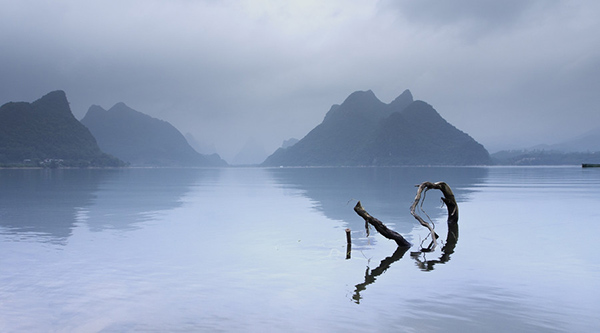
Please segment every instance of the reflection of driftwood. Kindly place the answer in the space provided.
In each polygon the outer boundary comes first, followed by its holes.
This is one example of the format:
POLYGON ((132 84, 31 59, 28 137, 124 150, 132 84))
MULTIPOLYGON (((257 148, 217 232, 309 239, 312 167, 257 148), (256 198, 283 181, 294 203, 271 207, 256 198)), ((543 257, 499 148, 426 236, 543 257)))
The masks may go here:
POLYGON ((395 240, 399 247, 409 247, 412 245, 398 233, 386 227, 382 222, 368 214, 359 201, 354 208, 354 211, 365 220, 366 225, 368 228, 368 224, 372 225, 380 234, 389 239, 395 240))
MULTIPOLYGON (((420 183, 414 202, 411 207, 411 214, 424 226, 429 229, 432 236, 432 242, 428 248, 423 249, 419 252, 411 252, 411 255, 421 269, 427 271, 433 270, 434 265, 438 263, 444 263, 450 260, 450 256, 454 251, 458 238, 458 208, 452 191, 446 183, 442 182, 433 183, 429 182, 420 183), (429 252, 434 251, 438 236, 434 231, 432 226, 421 218, 415 211, 419 203, 424 200, 425 194, 430 189, 437 189, 441 191, 445 197, 441 198, 447 207, 448 211, 448 232, 445 244, 442 248, 442 256, 437 260, 421 260, 420 257, 425 252, 429 252)), ((365 282, 356 285, 355 294, 351 297, 355 303, 359 304, 362 297, 359 293, 365 290, 367 286, 375 282, 376 278, 387 270, 392 264, 400 259, 411 245, 411 244, 396 232, 387 228, 382 222, 368 214, 359 201, 354 208, 355 212, 365 220, 365 224, 368 232, 368 224, 374 226, 377 231, 388 239, 393 239, 399 245, 393 255, 382 260, 379 266, 371 271, 368 266, 365 275, 365 282)))
POLYGON ((362 298, 360 292, 365 290, 367 286, 375 282, 376 278, 380 275, 384 273, 392 264, 402 258, 405 253, 408 249, 407 247, 398 247, 394 253, 389 257, 384 258, 378 267, 372 270, 370 270, 368 266, 365 275, 365 282, 356 285, 355 293, 352 298, 356 304, 359 304, 362 298))
POLYGON ((417 193, 410 210, 412 215, 419 221, 419 223, 429 230, 432 237, 432 241, 428 248, 421 250, 427 252, 435 250, 438 236, 433 229, 432 225, 427 222, 417 214, 415 211, 420 201, 422 203, 421 196, 425 197, 426 192, 431 189, 438 189, 443 193, 444 197, 441 198, 447 207, 448 213, 448 217, 447 222, 449 227, 458 223, 458 207, 453 193, 450 187, 444 182, 430 183, 432 182, 423 182, 418 187, 417 193))
MULTIPOLYGON (((420 256, 422 252, 417 252, 411 253, 411 257, 415 260, 417 265, 421 270, 426 271, 430 271, 434 269, 434 264, 444 264, 450 260, 450 255, 453 253, 457 243, 458 237, 458 223, 448 224, 448 232, 445 244, 442 248, 442 255, 436 260, 421 260, 420 256)), ((424 255, 423 253, 423 258, 425 258, 424 255)))
MULTIPOLYGON (((418 186, 417 194, 411 208, 411 214, 424 226, 429 229, 432 236, 432 242, 428 248, 423 249, 419 252, 411 252, 411 255, 421 269, 427 271, 433 270, 434 265, 438 263, 444 263, 450 260, 450 256, 454 251, 458 238, 458 207, 451 189, 446 183, 442 182, 433 183, 429 182, 424 182, 418 186), (429 189, 437 189, 443 192, 444 197, 441 198, 448 210, 448 232, 445 244, 442 248, 442 256, 437 260, 421 260, 420 257, 423 252, 429 252, 434 251, 438 236, 434 231, 432 226, 424 220, 415 212, 418 204, 424 200, 425 194, 429 189)), ((364 291, 368 285, 374 283, 377 277, 385 272, 392 264, 400 259, 411 245, 411 244, 396 232, 387 228, 382 222, 368 214, 359 201, 354 208, 355 212, 364 219, 368 234, 368 224, 374 226, 377 231, 388 239, 393 239, 399 245, 393 255, 382 260, 379 266, 371 271, 368 266, 365 275, 365 282, 356 285, 355 293, 352 297, 355 303, 359 304, 362 298, 360 292, 364 291)), ((348 242, 348 254, 350 251, 350 242, 348 242)))

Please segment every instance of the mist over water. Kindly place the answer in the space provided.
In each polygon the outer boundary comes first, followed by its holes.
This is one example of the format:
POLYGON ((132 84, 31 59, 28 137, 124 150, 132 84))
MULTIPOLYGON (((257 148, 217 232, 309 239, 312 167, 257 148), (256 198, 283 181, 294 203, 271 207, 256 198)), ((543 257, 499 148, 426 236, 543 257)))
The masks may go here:
MULTIPOLYGON (((0 170, 0 272, 0 331, 282 331, 312 331, 369 330, 410 332, 433 331, 550 331, 565 332, 593 330, 600 322, 596 315, 600 307, 600 260, 592 252, 599 217, 600 171, 573 167, 435 167, 431 168, 401 167, 393 168, 270 168, 77 170, 0 170), (427 237, 427 233, 408 212, 418 184, 424 181, 446 181, 453 189, 460 209, 459 237, 452 251, 443 253, 442 243, 434 253, 411 255, 427 237), (407 238, 414 246, 404 254, 395 244, 373 231, 366 237, 363 220, 351 210, 359 199, 367 211, 407 238), (346 259, 345 227, 352 229, 352 258, 346 259)), ((429 191, 424 208, 433 221, 443 244, 446 240, 446 211, 439 199, 441 192, 429 191)))

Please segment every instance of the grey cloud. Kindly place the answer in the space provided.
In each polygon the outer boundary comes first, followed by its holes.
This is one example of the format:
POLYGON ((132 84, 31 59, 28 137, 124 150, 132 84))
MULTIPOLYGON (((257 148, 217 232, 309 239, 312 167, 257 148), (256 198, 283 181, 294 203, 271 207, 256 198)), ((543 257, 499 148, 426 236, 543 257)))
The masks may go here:
POLYGON ((599 6, 595 1, 440 1, 300 1, 278 2, 236 1, 165 1, 151 0, 97 1, 0 1, 0 42, 4 49, 0 56, 0 103, 17 100, 32 101, 52 90, 65 89, 75 116, 81 118, 92 103, 109 107, 121 101, 137 110, 171 122, 183 132, 189 132, 207 145, 213 144, 224 157, 233 157, 250 137, 262 142, 268 150, 274 150, 285 139, 303 136, 321 121, 332 103, 341 103, 352 91, 372 89, 382 101, 389 102, 408 87, 417 99, 428 101, 448 120, 486 145, 500 148, 512 145, 531 145, 557 138, 556 131, 565 123, 559 134, 565 137, 591 128, 600 119, 593 107, 599 104, 598 85, 600 43, 596 35, 600 28, 597 17, 599 6))
POLYGON ((464 37, 470 39, 476 39, 488 33, 501 33, 509 29, 513 29, 525 24, 534 23, 541 19, 547 11, 557 6, 559 0, 507 0, 503 1, 481 0, 436 1, 432 0, 412 1, 401 1, 383 0, 384 7, 395 11, 405 20, 421 27, 431 27, 435 29, 454 27, 464 37))

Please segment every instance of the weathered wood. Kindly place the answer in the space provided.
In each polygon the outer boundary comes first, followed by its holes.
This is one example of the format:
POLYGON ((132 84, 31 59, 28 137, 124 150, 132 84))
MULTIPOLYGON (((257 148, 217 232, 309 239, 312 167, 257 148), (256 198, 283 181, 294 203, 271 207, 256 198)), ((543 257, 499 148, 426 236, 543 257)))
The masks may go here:
POLYGON ((433 251, 437 244, 437 240, 438 236, 435 232, 432 225, 427 222, 420 216, 416 212, 416 208, 421 200, 422 194, 424 196, 427 191, 431 189, 438 189, 443 193, 444 197, 441 198, 448 210, 448 218, 447 220, 448 226, 458 223, 458 207, 453 193, 450 187, 444 182, 430 183, 432 182, 424 182, 418 185, 418 188, 416 196, 410 210, 411 214, 418 220, 420 224, 427 228, 432 236, 432 241, 428 248, 421 250, 424 251, 433 251))
POLYGON ((347 244, 346 253, 346 259, 351 259, 351 229, 347 228, 345 229, 346 235, 347 244))
POLYGON ((366 221, 364 222, 371 225, 383 236, 389 239, 393 240, 397 243, 399 247, 410 247, 411 245, 405 238, 398 233, 388 228, 379 220, 373 217, 364 209, 359 200, 353 210, 366 221))

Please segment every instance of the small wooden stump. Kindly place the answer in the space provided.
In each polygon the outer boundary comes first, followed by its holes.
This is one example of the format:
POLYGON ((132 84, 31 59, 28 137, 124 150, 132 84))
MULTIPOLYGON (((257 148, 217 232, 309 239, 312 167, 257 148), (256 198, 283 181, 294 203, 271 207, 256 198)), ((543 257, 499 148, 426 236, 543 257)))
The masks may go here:
POLYGON ((346 259, 351 259, 351 229, 347 228, 345 229, 346 235, 347 244, 346 253, 346 259))

